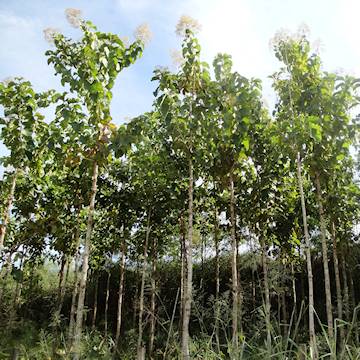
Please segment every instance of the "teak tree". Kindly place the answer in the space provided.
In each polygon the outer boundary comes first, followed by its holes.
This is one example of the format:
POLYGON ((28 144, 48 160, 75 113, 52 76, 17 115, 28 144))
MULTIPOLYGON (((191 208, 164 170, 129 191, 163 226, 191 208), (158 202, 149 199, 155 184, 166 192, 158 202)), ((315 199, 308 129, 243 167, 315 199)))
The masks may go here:
POLYGON ((194 174, 194 168, 199 160, 198 158, 199 148, 202 141, 201 128, 201 120, 203 119, 205 110, 202 105, 201 96, 209 79, 207 65, 200 62, 200 46, 194 33, 196 22, 183 17, 178 24, 177 31, 179 35, 183 36, 182 51, 182 62, 179 72, 174 74, 167 70, 156 70, 153 80, 159 80, 159 85, 155 93, 157 105, 163 118, 165 131, 172 151, 179 154, 187 163, 188 173, 188 209, 187 236, 184 243, 183 255, 186 263, 186 269, 184 276, 183 304, 181 334, 181 355, 184 360, 190 359, 189 340, 189 325, 191 312, 192 294, 192 254, 193 226, 194 174))
POLYGON ((60 34, 53 34, 55 49, 47 51, 48 63, 53 64, 56 74, 60 75, 62 84, 68 84, 70 91, 76 93, 85 105, 88 113, 88 122, 94 134, 88 146, 90 150, 85 156, 92 162, 91 188, 90 192, 86 234, 82 259, 82 267, 79 288, 75 333, 74 359, 79 359, 79 349, 82 327, 85 295, 89 258, 91 247, 91 237, 99 168, 105 164, 109 155, 108 141, 114 127, 111 122, 110 107, 112 96, 112 91, 117 75, 125 68, 131 65, 141 56, 144 45, 143 36, 128 46, 115 34, 101 32, 89 21, 79 19, 78 23, 82 33, 82 38, 76 42, 60 34))
POLYGON ((41 93, 36 93, 33 89, 31 83, 21 78, 14 78, 0 83, 0 103, 4 109, 4 116, 0 118, 1 132, 1 139, 10 152, 10 154, 3 163, 4 166, 10 166, 14 169, 11 178, 11 183, 6 204, 0 227, 0 252, 3 247, 8 223, 15 192, 17 177, 22 171, 26 171, 30 168, 37 168, 39 165, 39 159, 42 151, 41 136, 46 130, 46 124, 44 120, 44 116, 39 112, 40 109, 48 106, 52 101, 56 99, 56 94, 52 91, 41 93))

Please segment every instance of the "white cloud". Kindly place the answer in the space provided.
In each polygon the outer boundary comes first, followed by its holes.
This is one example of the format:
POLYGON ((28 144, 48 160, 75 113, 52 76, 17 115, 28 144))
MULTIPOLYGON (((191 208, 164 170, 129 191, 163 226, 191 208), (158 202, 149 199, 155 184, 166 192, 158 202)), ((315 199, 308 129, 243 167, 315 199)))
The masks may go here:
POLYGON ((0 29, 13 28, 27 30, 33 28, 34 21, 18 16, 15 15, 5 11, 0 11, 0 29))

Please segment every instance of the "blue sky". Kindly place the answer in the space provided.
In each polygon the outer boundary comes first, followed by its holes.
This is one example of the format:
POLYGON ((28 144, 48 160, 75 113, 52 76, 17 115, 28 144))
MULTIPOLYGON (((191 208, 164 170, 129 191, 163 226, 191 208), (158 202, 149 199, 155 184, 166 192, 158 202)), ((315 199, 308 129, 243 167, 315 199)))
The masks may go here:
MULTIPOLYGON (((135 65, 121 73, 115 85, 112 109, 113 120, 118 124, 151 108, 155 84, 151 83, 152 71, 157 66, 173 66, 170 54, 171 49, 178 49, 180 44, 174 32, 177 21, 181 15, 186 14, 195 18, 202 24, 202 30, 199 36, 203 51, 203 59, 210 63, 217 52, 229 52, 233 57, 235 69, 245 76, 261 78, 264 84, 264 97, 271 104, 274 98, 268 76, 276 70, 279 65, 269 47, 269 41, 281 27, 295 31, 301 23, 305 23, 310 27, 312 40, 320 39, 323 49, 321 53, 325 70, 332 71, 340 69, 360 77, 360 30, 358 18, 360 11, 360 1, 356 0, 184 0, 77 0, 70 1, 40 0, 0 0, 0 80, 10 76, 23 76, 32 82, 36 90, 40 91, 52 88, 61 89, 59 79, 54 76, 52 67, 48 66, 44 54, 49 47, 43 36, 43 29, 47 27, 56 27, 67 35, 75 38, 80 36, 79 31, 74 29, 65 21, 64 10, 69 7, 81 9, 84 18, 93 21, 100 30, 113 32, 123 36, 131 37, 136 26, 144 22, 148 22, 153 34, 153 39, 145 50, 144 55, 135 65)), ((0 142, 0 157, 7 152, 0 142)))

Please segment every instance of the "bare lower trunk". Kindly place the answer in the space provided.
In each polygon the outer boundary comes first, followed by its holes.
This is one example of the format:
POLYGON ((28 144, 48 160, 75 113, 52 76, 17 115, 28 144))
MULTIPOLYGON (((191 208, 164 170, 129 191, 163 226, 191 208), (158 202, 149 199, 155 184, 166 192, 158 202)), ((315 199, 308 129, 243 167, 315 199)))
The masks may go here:
POLYGON ((189 325, 191 312, 192 294, 192 251, 193 229, 193 184, 194 180, 193 175, 193 163, 191 158, 192 154, 190 154, 189 163, 189 177, 188 200, 188 235, 186 239, 185 238, 184 249, 185 257, 186 261, 186 265, 184 281, 184 299, 182 319, 181 338, 181 360, 190 360, 189 340, 189 325))
POLYGON ((139 257, 137 257, 136 261, 135 280, 135 290, 133 306, 133 327, 134 329, 137 325, 137 315, 139 304, 138 305, 139 282, 139 269, 140 265, 139 261, 139 257))
POLYGON ((305 242, 305 248, 307 264, 308 292, 309 290, 309 335, 310 341, 311 359, 317 359, 318 355, 316 341, 315 329, 314 320, 314 304, 313 281, 312 264, 311 260, 310 239, 308 228, 307 219, 305 200, 303 188, 302 171, 302 166, 301 162, 300 153, 297 153, 297 171, 298 183, 301 201, 302 215, 303 219, 303 223, 305 242))
POLYGON ((154 239, 153 253, 152 260, 152 265, 151 288, 151 298, 150 321, 150 330, 149 349, 149 353, 151 360, 153 357, 154 345, 156 325, 156 318, 155 314, 156 310, 156 282, 157 260, 157 241, 158 240, 154 239))
POLYGON ((268 349, 271 349, 271 324, 270 315, 271 311, 270 294, 269 284, 268 273, 268 260, 266 250, 266 246, 264 240, 262 240, 262 257, 263 275, 263 279, 265 298, 265 321, 266 327, 267 341, 267 345, 268 349))
POLYGON ((84 248, 82 259, 82 265, 79 282, 78 303, 77 305, 76 320, 74 335, 74 352, 73 359, 78 360, 80 357, 80 346, 83 323, 84 309, 84 303, 86 290, 87 276, 89 264, 89 259, 91 248, 91 237, 93 226, 93 218, 95 206, 95 201, 97 189, 98 165, 96 161, 94 161, 93 168, 92 180, 92 184, 89 208, 88 210, 87 227, 84 248))
POLYGON ((238 358, 238 315, 239 317, 238 302, 239 296, 238 292, 237 259, 237 252, 236 229, 235 204, 234 182, 233 175, 233 168, 230 173, 229 183, 230 191, 230 215, 231 233, 232 255, 232 351, 231 358, 234 360, 238 358))
POLYGON ((342 247, 341 252, 341 262, 342 268, 343 284, 343 288, 344 296, 343 301, 345 313, 346 321, 351 321, 350 316, 349 296, 349 292, 347 274, 347 270, 344 253, 344 247, 342 247))
POLYGON ((143 259, 142 274, 140 291, 139 304, 139 309, 138 330, 137 353, 137 360, 141 360, 145 359, 145 345, 143 339, 143 324, 144 302, 144 297, 145 283, 147 267, 148 248, 150 232, 150 221, 151 213, 152 212, 148 211, 146 233, 144 246, 143 251, 143 259))
POLYGON ((285 290, 283 290, 281 294, 281 302, 282 314, 282 318, 283 334, 284 338, 286 337, 288 330, 288 315, 286 303, 285 290))
POLYGON ((17 310, 20 300, 22 290, 23 286, 24 276, 24 265, 27 252, 27 248, 24 247, 22 257, 21 257, 19 269, 21 273, 21 277, 19 281, 16 282, 16 285, 14 295, 13 307, 15 311, 17 310))
POLYGON ((256 288, 255 275, 255 271, 252 267, 251 275, 252 279, 251 283, 252 291, 252 310, 254 311, 256 307, 256 288))
MULTIPOLYGON (((251 292, 252 306, 252 310, 253 312, 256 308, 256 285, 255 274, 255 270, 254 263, 251 267, 251 292)), ((253 241, 251 239, 250 244, 250 253, 255 254, 255 250, 253 245, 253 241)))
POLYGON ((99 275, 95 275, 94 294, 93 306, 92 323, 92 330, 95 330, 97 316, 98 304, 98 288, 99 278, 98 280, 99 275))
MULTIPOLYGON (((6 279, 12 268, 12 262, 11 258, 13 254, 14 250, 11 250, 6 258, 6 259, 0 271, 0 280, 6 279)), ((3 295, 5 291, 6 287, 6 281, 5 283, 4 281, 3 286, 0 287, 0 304, 2 303, 3 299, 3 295)))
POLYGON ((186 237, 185 232, 185 223, 183 215, 183 213, 181 213, 179 221, 180 241, 180 254, 181 264, 180 295, 180 317, 179 326, 181 329, 182 325, 183 316, 184 302, 184 293, 185 271, 186 266, 185 251, 185 241, 186 237))
POLYGON ((10 213, 14 197, 16 185, 16 182, 18 171, 16 170, 13 175, 11 185, 10 192, 8 197, 6 206, 4 211, 3 220, 1 224, 0 225, 0 255, 3 248, 7 227, 10 217, 10 213))
MULTIPOLYGON (((338 312, 337 316, 340 321, 343 319, 343 306, 341 288, 339 265, 339 263, 337 249, 336 231, 334 222, 332 222, 332 231, 333 253, 334 267, 335 277, 336 289, 337 311, 338 312)), ((340 328, 340 336, 341 344, 342 344, 345 338, 345 334, 344 327, 341 323, 340 328)))
POLYGON ((120 337, 122 318, 122 308, 124 293, 124 287, 125 267, 126 245, 126 240, 124 237, 122 244, 121 252, 120 267, 119 291, 118 296, 117 320, 116 332, 115 341, 115 349, 118 346, 120 337))
MULTIPOLYGON (((236 262, 237 270, 238 291, 238 330, 241 334, 243 330, 242 325, 242 316, 243 296, 243 290, 241 280, 241 273, 239 263, 240 265, 239 245, 239 240, 237 234, 236 235, 236 250, 237 264, 236 262)), ((235 224, 236 222, 236 214, 235 216, 235 224)))
POLYGON ((327 256, 328 249, 326 235, 326 231, 325 216, 323 207, 322 192, 320 181, 320 177, 318 171, 315 174, 315 180, 317 192, 317 200, 319 208, 320 230, 322 249, 323 264, 324 272, 325 286, 326 306, 328 333, 330 339, 333 339, 334 336, 333 325, 332 302, 331 297, 330 278, 328 260, 328 254, 327 256))
POLYGON ((298 322, 297 321, 297 300, 296 283, 294 267, 294 265, 295 264, 291 263, 291 268, 292 286, 293 304, 294 319, 294 323, 298 322))
POLYGON ((110 281, 111 273, 110 268, 107 274, 106 291, 105 303, 104 318, 104 329, 105 337, 107 337, 108 333, 108 306, 109 302, 110 286, 110 281))
POLYGON ((66 273, 69 266, 68 261, 68 257, 64 255, 62 261, 59 277, 58 297, 57 315, 60 316, 63 304, 65 293, 66 277, 66 273))
POLYGON ((79 281, 80 259, 79 244, 80 246, 80 213, 81 207, 78 207, 77 222, 74 239, 75 241, 75 247, 76 251, 75 255, 74 274, 74 284, 72 296, 70 315, 68 334, 68 338, 71 345, 73 341, 74 331, 75 318, 76 308, 76 303, 78 292, 79 281))
POLYGON ((220 261, 218 231, 219 227, 218 220, 218 212, 216 207, 215 206, 214 217, 214 231, 215 253, 216 266, 215 275, 216 280, 215 301, 215 322, 214 326, 217 349, 220 353, 219 325, 220 311, 219 295, 220 293, 220 261))
POLYGON ((355 292, 353 278, 352 273, 353 272, 349 271, 349 280, 351 299, 351 311, 354 312, 354 317, 353 316, 354 322, 353 326, 354 328, 355 340, 355 344, 358 348, 360 343, 359 334, 360 327, 359 324, 359 311, 355 310, 356 306, 355 292))

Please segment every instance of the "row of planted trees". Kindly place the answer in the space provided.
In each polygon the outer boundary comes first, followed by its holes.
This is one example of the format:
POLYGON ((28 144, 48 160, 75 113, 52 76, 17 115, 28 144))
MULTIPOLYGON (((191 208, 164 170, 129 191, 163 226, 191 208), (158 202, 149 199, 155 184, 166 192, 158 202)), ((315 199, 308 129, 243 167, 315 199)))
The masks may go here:
MULTIPOLYGON (((213 298, 213 335, 210 340, 218 356, 241 359, 249 334, 243 318, 256 319, 256 311, 251 314, 245 300, 248 285, 256 304, 257 281, 261 296, 259 310, 264 329, 261 335, 269 355, 273 353, 274 288, 286 283, 291 287, 291 296, 282 291, 277 302, 285 339, 290 337, 290 329, 307 309, 308 320, 302 319, 311 358, 319 358, 317 310, 315 306, 313 268, 315 259, 322 259, 326 317, 327 345, 332 356, 344 356, 348 343, 358 343, 356 305, 359 300, 356 270, 358 249, 356 227, 359 215, 359 189, 356 179, 357 164, 354 158, 358 137, 358 122, 353 110, 358 103, 356 78, 323 72, 319 55, 312 52, 306 33, 274 37, 273 48, 282 68, 271 77, 278 98, 272 116, 262 101, 260 80, 245 78, 232 69, 231 55, 217 54, 212 67, 200 60, 200 46, 195 35, 199 27, 193 19, 183 16, 176 28, 182 39, 182 58, 176 71, 156 69, 152 80, 157 83, 153 110, 117 127, 109 114, 115 77, 140 57, 150 32, 144 25, 138 28, 136 41, 130 45, 115 35, 98 31, 95 26, 82 20, 78 10, 69 9, 65 12, 71 24, 80 27, 83 36, 76 42, 48 29, 45 35, 53 41, 53 48, 45 54, 67 90, 62 93, 51 91, 36 93, 29 82, 19 78, 0 83, 0 101, 5 111, 1 121, 1 138, 11 154, 2 161, 7 168, 1 185, 2 213, 0 240, 2 262, 1 275, 3 284, 0 295, 1 303, 5 305, 6 279, 12 274, 23 274, 27 262, 32 270, 48 257, 59 260, 59 286, 53 312, 55 334, 67 324, 67 337, 72 358, 80 358, 84 319, 87 312, 86 292, 92 292, 92 328, 97 327, 99 283, 105 282, 104 295, 105 303, 104 334, 112 337, 115 357, 124 345, 124 297, 127 292, 125 277, 131 270, 139 283, 133 295, 137 359, 157 357, 169 358, 168 345, 179 305, 178 323, 181 359, 193 358, 189 331, 194 327, 194 303, 193 268, 210 260, 215 291, 203 295, 204 306, 213 298), (160 319, 160 308, 166 300, 161 297, 161 268, 179 262, 179 291, 173 293, 168 326, 169 338, 161 347, 155 337, 165 328, 160 319), (111 269, 116 262, 118 268, 116 320, 109 318, 109 299, 114 293, 111 289, 111 269), (242 278, 244 253, 260 255, 262 266, 253 265, 251 280, 242 278), (220 329, 224 288, 232 290, 227 299, 231 328, 220 329), (296 274, 302 270, 308 280, 300 297, 297 291, 296 274), (231 278, 221 279, 221 261, 228 258, 231 278), (55 118, 47 122, 40 110, 54 104, 55 118), (291 316, 286 315, 290 302, 291 316)), ((19 315, 22 280, 16 286, 7 325, 19 315)), ((199 286, 204 291, 205 274, 199 286)))

